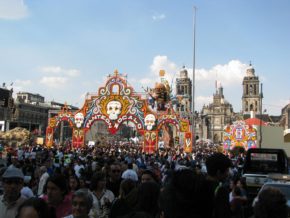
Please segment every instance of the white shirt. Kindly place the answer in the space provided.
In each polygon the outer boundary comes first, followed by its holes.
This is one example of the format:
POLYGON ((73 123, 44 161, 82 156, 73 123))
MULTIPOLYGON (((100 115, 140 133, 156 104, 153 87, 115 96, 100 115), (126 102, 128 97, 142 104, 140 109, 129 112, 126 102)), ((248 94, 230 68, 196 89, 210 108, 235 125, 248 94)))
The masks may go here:
POLYGON ((25 186, 21 189, 21 195, 27 198, 28 199, 32 197, 34 197, 34 195, 32 191, 29 187, 25 186))
POLYGON ((115 197, 112 191, 108 190, 104 190, 102 197, 99 200, 94 193, 92 194, 93 198, 93 205, 90 211, 89 216, 95 218, 107 218, 109 214, 109 211, 106 211, 106 209, 104 206, 107 200, 111 203, 112 203, 115 197))
POLYGON ((124 171, 121 177, 123 179, 130 179, 137 182, 138 180, 138 176, 136 172, 137 171, 135 171, 132 169, 128 169, 124 171))
POLYGON ((75 173, 78 178, 80 178, 81 177, 80 170, 85 168, 83 167, 85 166, 76 164, 74 167, 75 173))
POLYGON ((37 194, 39 197, 42 193, 43 195, 43 190, 47 180, 49 178, 49 174, 46 172, 41 175, 43 176, 41 176, 39 181, 37 194))

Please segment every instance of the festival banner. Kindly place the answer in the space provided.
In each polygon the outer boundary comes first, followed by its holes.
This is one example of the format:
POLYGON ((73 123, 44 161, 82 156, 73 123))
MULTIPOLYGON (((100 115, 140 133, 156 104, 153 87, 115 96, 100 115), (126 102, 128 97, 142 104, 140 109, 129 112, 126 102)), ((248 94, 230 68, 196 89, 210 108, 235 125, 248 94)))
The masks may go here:
POLYGON ((158 131, 144 131, 144 140, 143 151, 146 153, 150 154, 154 153, 157 148, 158 138, 158 131))
POLYGON ((184 150, 187 154, 188 153, 192 152, 192 133, 190 132, 186 132, 185 135, 184 146, 184 150))
POLYGON ((52 147, 53 143, 53 140, 54 128, 53 128, 50 126, 49 125, 46 129, 46 134, 45 145, 48 147, 52 147))
POLYGON ((80 148, 84 146, 84 130, 82 129, 78 129, 74 128, 73 131, 72 142, 73 148, 77 149, 80 148))

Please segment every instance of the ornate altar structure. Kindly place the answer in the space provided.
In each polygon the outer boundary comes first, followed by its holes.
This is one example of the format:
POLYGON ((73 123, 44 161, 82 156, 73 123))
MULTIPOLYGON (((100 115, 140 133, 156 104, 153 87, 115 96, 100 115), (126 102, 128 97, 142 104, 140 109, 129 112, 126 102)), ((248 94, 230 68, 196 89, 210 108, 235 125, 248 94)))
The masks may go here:
POLYGON ((234 125, 227 125, 224 129, 223 141, 224 149, 227 150, 231 150, 237 147, 241 147, 248 151, 249 148, 253 148, 257 147, 257 129, 252 125, 248 125, 243 121, 237 121, 232 124, 234 125))

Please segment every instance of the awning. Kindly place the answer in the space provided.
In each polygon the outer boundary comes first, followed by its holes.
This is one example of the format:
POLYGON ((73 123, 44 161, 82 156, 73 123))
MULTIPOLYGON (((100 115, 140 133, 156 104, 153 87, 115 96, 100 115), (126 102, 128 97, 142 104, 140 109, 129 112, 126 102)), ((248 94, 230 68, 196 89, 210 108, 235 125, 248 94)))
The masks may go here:
POLYGON ((243 121, 248 125, 264 126, 265 126, 268 124, 266 123, 260 119, 256 118, 250 118, 243 121))

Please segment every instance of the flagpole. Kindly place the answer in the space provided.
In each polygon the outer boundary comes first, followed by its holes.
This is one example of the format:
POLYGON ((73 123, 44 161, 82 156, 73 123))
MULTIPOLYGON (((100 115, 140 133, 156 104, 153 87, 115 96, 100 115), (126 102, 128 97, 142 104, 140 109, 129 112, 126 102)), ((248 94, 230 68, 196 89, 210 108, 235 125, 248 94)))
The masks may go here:
POLYGON ((196 25, 196 8, 197 7, 193 6, 193 66, 192 83, 192 112, 191 110, 192 120, 191 131, 192 135, 193 145, 194 147, 196 145, 195 138, 195 39, 196 33, 195 35, 196 25))

